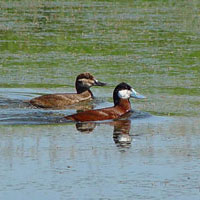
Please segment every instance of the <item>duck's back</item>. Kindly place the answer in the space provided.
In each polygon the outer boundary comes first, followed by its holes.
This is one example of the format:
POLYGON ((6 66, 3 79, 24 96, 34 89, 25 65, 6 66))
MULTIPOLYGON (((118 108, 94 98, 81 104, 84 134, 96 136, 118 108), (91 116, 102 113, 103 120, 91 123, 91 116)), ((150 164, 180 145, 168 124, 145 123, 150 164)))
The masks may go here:
POLYGON ((114 105, 116 106, 101 109, 91 110, 86 111, 71 115, 65 117, 66 119, 76 121, 82 121, 80 122, 89 121, 96 121, 107 120, 116 119, 120 117, 125 114, 131 110, 131 106, 129 100, 125 99, 120 99, 120 100, 117 105, 114 105))
POLYGON ((65 117, 66 119, 76 121, 96 121, 107 120, 119 118, 120 116, 124 114, 124 112, 122 110, 115 107, 111 107, 107 108, 94 110, 90 110, 86 111, 71 115, 65 117))
POLYGON ((30 101, 31 104, 37 107, 46 108, 63 108, 68 105, 75 104, 85 100, 88 100, 92 98, 91 94, 87 91, 80 94, 72 93, 66 93, 49 94, 41 96, 34 98, 31 100, 30 101))

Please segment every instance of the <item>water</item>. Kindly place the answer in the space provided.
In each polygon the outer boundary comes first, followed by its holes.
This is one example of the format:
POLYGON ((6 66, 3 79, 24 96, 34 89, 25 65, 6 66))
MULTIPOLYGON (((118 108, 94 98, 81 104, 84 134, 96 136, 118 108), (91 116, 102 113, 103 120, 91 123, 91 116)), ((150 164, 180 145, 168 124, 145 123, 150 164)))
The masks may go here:
POLYGON ((121 199, 178 199, 182 200, 199 199, 200 193, 200 179, 199 175, 200 153, 199 145, 200 137, 200 101, 199 70, 200 56, 199 52, 200 40, 200 20, 199 16, 200 4, 198 0, 186 1, 97 1, 35 1, 26 0, 22 1, 0 1, 0 143, 0 199, 8 200, 13 199, 121 199), (115 86, 122 81, 129 83, 137 91, 149 98, 145 100, 131 100, 133 112, 122 120, 97 123, 76 123, 64 121, 64 116, 85 108, 100 108, 112 105, 112 93, 115 86), (95 87, 91 89, 97 99, 66 110, 36 109, 30 106, 26 101, 41 94, 61 92, 73 92, 75 77, 80 73, 87 71, 91 73, 98 79, 109 84, 102 88, 95 87))

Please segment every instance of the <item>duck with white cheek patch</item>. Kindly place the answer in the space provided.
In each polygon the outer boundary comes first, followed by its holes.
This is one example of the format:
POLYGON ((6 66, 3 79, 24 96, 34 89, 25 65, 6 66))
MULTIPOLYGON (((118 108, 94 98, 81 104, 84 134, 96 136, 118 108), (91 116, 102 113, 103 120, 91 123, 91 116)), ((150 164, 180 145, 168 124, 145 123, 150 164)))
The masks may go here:
POLYGON ((114 106, 112 107, 105 108, 93 110, 90 110, 71 115, 65 117, 66 119, 76 121, 82 121, 80 122, 89 121, 95 121, 108 120, 120 118, 121 116, 125 114, 131 110, 131 105, 129 100, 132 96, 132 98, 142 99, 146 98, 146 97, 136 92, 131 86, 126 83, 122 82, 123 83, 118 84, 114 90, 113 95, 114 106))

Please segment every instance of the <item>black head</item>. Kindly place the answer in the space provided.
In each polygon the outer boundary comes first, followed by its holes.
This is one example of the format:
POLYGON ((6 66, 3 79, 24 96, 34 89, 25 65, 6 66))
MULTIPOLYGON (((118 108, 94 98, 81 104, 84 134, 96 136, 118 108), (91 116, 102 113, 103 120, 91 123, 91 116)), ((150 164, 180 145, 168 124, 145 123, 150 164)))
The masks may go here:
POLYGON ((128 99, 132 97, 135 98, 139 99, 143 99, 146 98, 146 97, 136 92, 131 86, 126 83, 123 82, 116 86, 116 87, 113 93, 113 97, 114 105, 117 105, 118 104, 120 99, 128 99))
POLYGON ((85 73, 83 73, 77 76, 75 85, 76 87, 77 93, 81 93, 85 91, 90 89, 90 87, 95 86, 103 86, 107 84, 102 82, 101 82, 95 79, 94 76, 87 72, 85 73))
POLYGON ((113 97, 114 105, 117 105, 118 104, 120 99, 119 95, 119 91, 127 90, 130 91, 131 94, 132 87, 126 83, 124 82, 123 82, 119 84, 115 87, 113 94, 113 97))

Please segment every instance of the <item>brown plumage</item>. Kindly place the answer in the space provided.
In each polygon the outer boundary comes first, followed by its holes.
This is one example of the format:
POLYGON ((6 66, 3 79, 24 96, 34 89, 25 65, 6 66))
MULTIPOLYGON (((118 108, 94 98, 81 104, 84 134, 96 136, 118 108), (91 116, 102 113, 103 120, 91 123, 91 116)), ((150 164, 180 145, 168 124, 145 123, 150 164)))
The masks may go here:
POLYGON ((83 73, 79 75, 78 75, 76 79, 75 85, 77 93, 60 93, 43 95, 32 99, 30 101, 31 104, 37 107, 46 108, 63 108, 69 105, 75 104, 80 102, 82 101, 89 100, 93 98, 93 95, 90 89, 93 86, 103 86, 106 84, 96 80, 90 73, 83 73))
POLYGON ((72 115, 66 116, 65 118, 70 120, 77 121, 83 121, 81 122, 88 121, 97 121, 114 119, 118 118, 131 110, 131 106, 129 100, 125 99, 121 99, 119 102, 119 104, 115 106, 106 108, 93 110, 89 110, 72 115))
POLYGON ((84 122, 85 121, 95 121, 106 120, 115 119, 119 118, 130 111, 131 109, 131 105, 129 99, 130 97, 139 98, 144 98, 144 96, 140 95, 127 84, 125 83, 119 83, 121 84, 117 85, 113 93, 113 97, 114 105, 113 107, 103 108, 104 109, 89 110, 75 114, 64 117, 69 120, 84 122))

